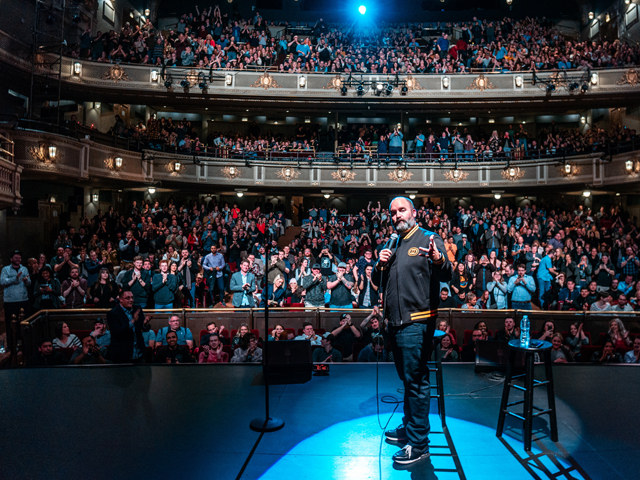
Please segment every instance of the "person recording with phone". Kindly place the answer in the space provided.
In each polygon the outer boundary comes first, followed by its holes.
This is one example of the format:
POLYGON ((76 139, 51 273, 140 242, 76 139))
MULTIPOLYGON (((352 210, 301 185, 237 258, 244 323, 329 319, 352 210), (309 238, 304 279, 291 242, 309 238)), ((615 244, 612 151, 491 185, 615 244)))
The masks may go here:
POLYGON ((450 281, 453 273, 442 238, 436 233, 420 228, 415 221, 417 213, 412 201, 404 197, 396 197, 390 204, 389 211, 397 234, 392 235, 392 240, 380 252, 379 259, 374 270, 373 282, 381 287, 384 293, 384 311, 382 317, 388 320, 389 336, 397 372, 404 385, 404 416, 402 425, 393 430, 386 431, 385 435, 388 440, 406 444, 403 448, 393 456, 394 463, 407 465, 429 456, 429 417, 430 395, 429 370, 426 362, 430 357, 437 316, 440 288, 440 282, 450 281))

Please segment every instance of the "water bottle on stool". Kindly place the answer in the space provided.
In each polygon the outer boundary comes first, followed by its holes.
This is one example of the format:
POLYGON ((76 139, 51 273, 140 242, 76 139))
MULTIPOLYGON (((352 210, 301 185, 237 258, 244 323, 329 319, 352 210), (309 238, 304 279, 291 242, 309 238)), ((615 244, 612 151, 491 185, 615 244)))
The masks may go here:
POLYGON ((520 331, 520 346, 525 348, 529 346, 530 336, 530 323, 528 315, 523 315, 521 320, 520 331))

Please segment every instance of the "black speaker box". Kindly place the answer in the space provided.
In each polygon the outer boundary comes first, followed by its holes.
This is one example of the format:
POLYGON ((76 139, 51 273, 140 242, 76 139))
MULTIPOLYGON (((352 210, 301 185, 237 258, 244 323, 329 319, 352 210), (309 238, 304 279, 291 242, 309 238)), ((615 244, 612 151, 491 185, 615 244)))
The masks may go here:
POLYGON ((272 384, 282 384, 305 383, 311 379, 313 366, 311 343, 307 340, 290 340, 286 341, 271 341, 268 346, 269 350, 268 355, 265 354, 264 373, 269 376, 269 382, 272 384))

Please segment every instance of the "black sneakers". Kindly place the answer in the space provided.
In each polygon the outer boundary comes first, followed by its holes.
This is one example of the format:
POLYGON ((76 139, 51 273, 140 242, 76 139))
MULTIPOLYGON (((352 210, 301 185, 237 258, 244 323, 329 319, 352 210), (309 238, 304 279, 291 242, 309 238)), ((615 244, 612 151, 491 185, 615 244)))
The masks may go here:
POLYGON ((401 450, 394 454, 392 458, 394 462, 402 465, 406 465, 411 464, 429 456, 430 453, 427 447, 425 450, 419 450, 409 445, 407 445, 401 449, 401 450))
POLYGON ((385 434, 386 439, 397 442, 402 442, 407 441, 406 429, 404 425, 400 425, 395 429, 386 431, 385 434))

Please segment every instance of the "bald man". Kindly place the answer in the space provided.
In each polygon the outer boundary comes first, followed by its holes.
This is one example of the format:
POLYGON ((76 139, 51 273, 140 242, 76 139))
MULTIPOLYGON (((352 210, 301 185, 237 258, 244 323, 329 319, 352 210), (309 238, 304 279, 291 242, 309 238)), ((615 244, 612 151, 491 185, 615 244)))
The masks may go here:
POLYGON ((404 385, 404 423, 395 429, 384 432, 388 440, 407 444, 393 456, 394 462, 401 465, 411 464, 429 456, 429 416, 430 394, 429 373, 427 365, 437 318, 440 284, 452 278, 452 266, 447 256, 443 240, 438 234, 418 227, 416 223, 416 210, 411 200, 404 197, 397 197, 390 204, 390 214, 399 239, 389 242, 381 252, 374 271, 373 282, 384 289, 384 318, 388 319, 388 326, 397 372, 404 385))

